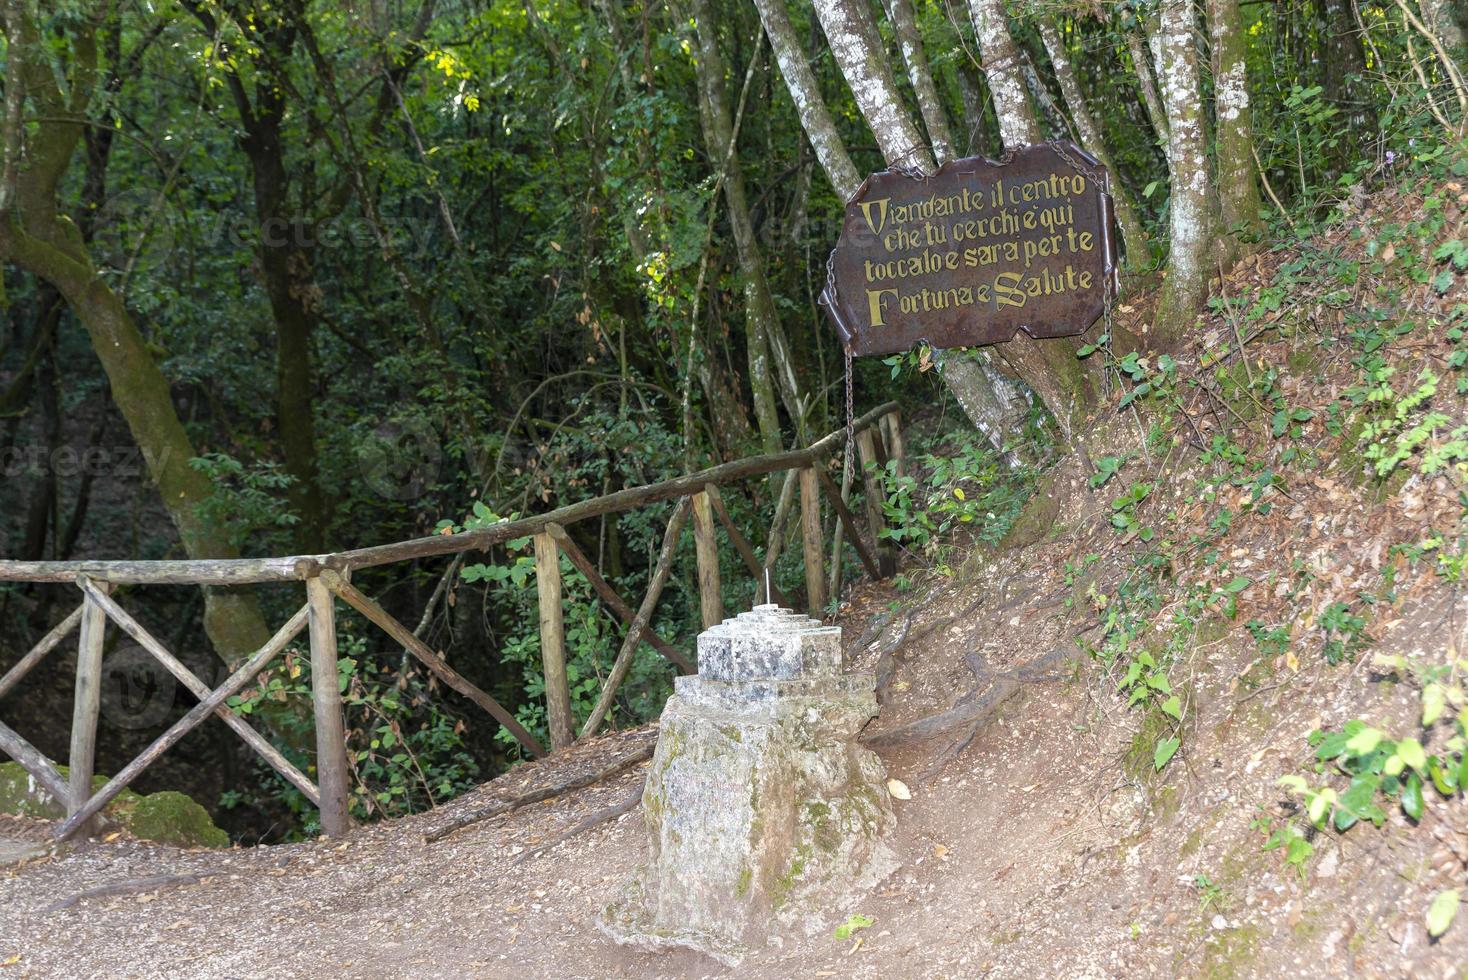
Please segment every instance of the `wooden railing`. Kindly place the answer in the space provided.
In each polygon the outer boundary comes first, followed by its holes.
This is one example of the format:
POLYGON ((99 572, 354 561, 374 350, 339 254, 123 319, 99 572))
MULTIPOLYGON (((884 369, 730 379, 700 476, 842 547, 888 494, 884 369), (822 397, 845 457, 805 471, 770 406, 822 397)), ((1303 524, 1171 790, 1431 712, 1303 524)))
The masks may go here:
POLYGON ((807 608, 820 617, 828 587, 838 589, 842 532, 872 578, 892 574, 895 556, 882 536, 881 488, 866 462, 902 464, 902 436, 896 403, 887 403, 853 421, 863 468, 869 543, 823 462, 843 446, 844 428, 806 448, 737 460, 691 474, 594 498, 541 514, 453 535, 438 535, 334 554, 260 559, 161 561, 0 562, 0 582, 71 583, 81 591, 82 603, 0 678, 1 699, 74 630, 79 631, 68 776, 18 733, 0 721, 0 749, 21 764, 47 793, 66 804, 68 817, 54 830, 58 841, 95 826, 99 812, 143 770, 210 716, 215 714, 319 809, 322 831, 335 837, 349 830, 349 769, 339 684, 334 599, 340 599, 383 630, 443 683, 487 711, 534 757, 548 750, 494 698, 455 671, 446 660, 349 580, 355 570, 415 559, 474 551, 526 536, 533 536, 548 727, 552 751, 594 734, 606 718, 638 646, 644 641, 686 674, 696 670, 689 657, 651 630, 651 619, 669 577, 682 530, 692 518, 702 625, 707 628, 724 619, 715 523, 719 522, 756 583, 756 600, 788 602, 771 580, 798 490, 807 608), (112 595, 115 585, 240 585, 284 581, 305 582, 305 604, 260 648, 213 690, 120 605, 112 595), (99 789, 92 791, 106 627, 109 621, 148 651, 200 701, 99 789), (305 629, 309 635, 318 783, 306 776, 227 704, 305 629), (565 661, 559 558, 562 554, 583 574, 599 599, 629 627, 597 701, 578 735, 574 731, 565 661), (635 610, 622 599, 564 529, 573 522, 677 499, 645 595, 635 610), (742 479, 793 470, 782 486, 763 562, 731 518, 718 489, 742 479), (832 545, 833 576, 825 577, 821 493, 837 514, 832 545))

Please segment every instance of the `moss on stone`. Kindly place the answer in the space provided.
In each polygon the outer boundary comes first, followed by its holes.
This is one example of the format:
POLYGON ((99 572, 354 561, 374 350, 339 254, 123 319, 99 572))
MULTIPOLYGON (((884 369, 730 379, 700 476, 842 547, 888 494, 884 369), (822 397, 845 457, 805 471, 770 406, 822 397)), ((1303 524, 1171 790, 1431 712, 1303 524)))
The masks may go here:
POLYGON ((161 791, 136 800, 126 824, 133 835, 142 839, 189 847, 227 847, 230 842, 227 834, 214 825, 205 809, 185 794, 174 791, 161 791))
POLYGON ((1248 925, 1221 931, 1204 944, 1202 975, 1210 980, 1232 980, 1252 974, 1251 965, 1257 951, 1260 933, 1256 926, 1248 925))
POLYGON ((811 855, 810 847, 806 845, 798 845, 789 867, 770 890, 772 907, 777 911, 787 902, 797 882, 804 872, 811 855))
MULTIPOLYGON (((134 838, 190 847, 228 847, 230 842, 227 834, 214 825, 206 810, 185 794, 166 790, 143 797, 129 789, 124 789, 102 810, 103 819, 122 828, 134 838)), ((17 762, 0 763, 0 812, 37 819, 54 820, 65 818, 66 807, 41 789, 17 762)), ((98 773, 93 777, 92 786, 94 792, 106 784, 109 777, 98 773)), ((58 770, 64 778, 70 774, 65 766, 58 766, 58 770)))

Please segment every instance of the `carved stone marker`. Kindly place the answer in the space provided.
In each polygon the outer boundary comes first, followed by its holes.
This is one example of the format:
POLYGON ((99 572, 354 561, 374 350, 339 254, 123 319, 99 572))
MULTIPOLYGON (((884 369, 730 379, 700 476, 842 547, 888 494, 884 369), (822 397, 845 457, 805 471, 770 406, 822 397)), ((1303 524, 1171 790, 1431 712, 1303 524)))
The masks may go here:
POLYGON ((855 741, 860 728, 877 712, 872 674, 843 674, 840 630, 770 604, 705 630, 698 638, 699 675, 680 677, 661 718, 659 739, 643 794, 643 812, 650 839, 648 860, 602 917, 601 927, 619 942, 644 948, 693 947, 732 966, 779 927, 824 928, 846 899, 887 876, 897 865, 882 839, 894 822, 881 761, 855 741))
POLYGON ((1099 162, 1071 143, 1050 143, 1023 147, 999 163, 978 157, 950 161, 930 176, 889 170, 870 176, 847 205, 842 231, 830 261, 828 282, 820 298, 847 347, 856 355, 902 352, 921 341, 943 348, 1004 342, 1022 328, 1035 339, 1080 334, 1095 322, 1115 288, 1116 252, 1108 174, 1099 162))

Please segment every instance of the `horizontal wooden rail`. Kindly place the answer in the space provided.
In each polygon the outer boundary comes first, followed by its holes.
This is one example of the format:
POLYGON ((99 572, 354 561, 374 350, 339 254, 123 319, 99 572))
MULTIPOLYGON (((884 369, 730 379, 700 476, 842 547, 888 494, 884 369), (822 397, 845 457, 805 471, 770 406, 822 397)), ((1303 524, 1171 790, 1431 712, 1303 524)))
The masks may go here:
MULTIPOLYGON (((342 571, 488 548, 499 543, 540 533, 551 523, 563 525, 698 493, 707 484, 720 485, 774 472, 809 467, 842 445, 845 428, 832 432, 806 448, 741 459, 654 484, 630 488, 535 515, 455 535, 436 535, 332 554, 255 559, 33 562, 0 560, 0 581, 70 583, 80 574, 118 584, 174 584, 231 585, 304 580, 327 568, 342 571)), ((864 431, 896 408, 896 402, 886 402, 853 421, 854 430, 864 431)))

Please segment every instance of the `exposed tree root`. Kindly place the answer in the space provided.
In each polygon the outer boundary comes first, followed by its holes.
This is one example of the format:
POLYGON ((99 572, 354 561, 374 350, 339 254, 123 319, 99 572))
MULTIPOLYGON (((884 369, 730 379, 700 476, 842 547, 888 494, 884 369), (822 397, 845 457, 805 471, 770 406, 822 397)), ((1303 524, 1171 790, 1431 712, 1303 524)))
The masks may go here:
POLYGON ((632 792, 622 801, 594 812, 576 824, 563 834, 551 841, 526 851, 520 855, 512 862, 512 866, 517 866, 534 857, 558 846, 578 835, 612 820, 636 808, 642 800, 644 783, 638 783, 632 792))
MULTIPOLYGON (((965 746, 981 724, 1026 683, 1037 683, 1062 679, 1063 675, 1048 673, 1078 652, 1074 644, 1065 644, 1014 670, 992 676, 992 685, 980 695, 975 689, 962 697, 952 709, 863 737, 863 741, 868 747, 881 748, 934 737, 962 728, 968 732, 961 740, 965 746)), ((991 675, 982 658, 971 654, 967 661, 981 683, 991 675)))
POLYGON ((578 789, 594 784, 650 759, 655 749, 655 742, 651 742, 645 746, 614 761, 598 770, 578 776, 566 781, 537 789, 506 800, 501 800, 461 815, 442 827, 425 834, 425 842, 432 843, 442 839, 469 825, 578 789))
POLYGON ((87 889, 46 907, 44 911, 50 913, 68 909, 83 901, 97 898, 139 894, 197 883, 207 876, 192 874, 181 874, 177 875, 157 875, 120 881, 87 889))

